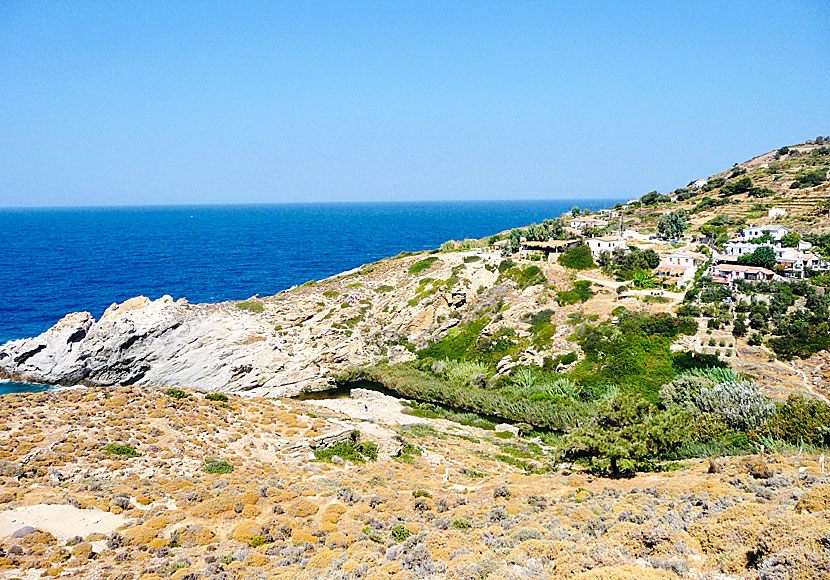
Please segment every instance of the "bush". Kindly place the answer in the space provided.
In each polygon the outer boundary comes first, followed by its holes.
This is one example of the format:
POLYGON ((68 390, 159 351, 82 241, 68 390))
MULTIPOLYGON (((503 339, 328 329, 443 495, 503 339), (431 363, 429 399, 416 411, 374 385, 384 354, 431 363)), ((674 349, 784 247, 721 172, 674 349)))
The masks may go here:
POLYGON ((432 256, 416 262, 411 265, 408 270, 409 274, 417 274, 426 270, 430 268, 439 258, 432 256))
POLYGON ((246 310, 255 313, 262 313, 264 308, 262 302, 256 301, 244 301, 236 304, 239 309, 246 310))
POLYGON ((774 404, 769 398, 758 392, 753 382, 742 381, 730 381, 718 384, 710 388, 701 389, 697 406, 702 412, 712 414, 720 417, 728 427, 737 431, 760 431, 774 415, 776 409, 774 404))
POLYGON ((203 471, 210 474, 225 474, 230 473, 235 469, 232 465, 225 461, 205 460, 205 464, 203 467, 203 471))
POLYGON ((453 528, 460 530, 468 530, 472 528, 472 524, 469 520, 462 518, 454 520, 451 524, 453 528))
POLYGON ((830 444, 830 405, 817 399, 809 398, 799 395, 791 395, 786 402, 778 406, 774 415, 765 428, 765 434, 775 439, 782 440, 795 445, 807 444, 814 445, 825 445, 830 444))
POLYGON ((382 286, 378 286, 375 290, 376 293, 387 293, 395 289, 394 288, 394 287, 390 285, 380 285, 382 286))
POLYGON ((229 400, 227 396, 221 393, 210 393, 204 396, 206 400, 223 402, 227 402, 229 400))
POLYGON ((477 262, 481 260, 480 256, 474 255, 470 256, 468 256, 464 258, 463 262, 466 263, 472 263, 477 262))
POLYGON ((190 395, 184 391, 179 389, 171 388, 165 391, 166 395, 172 398, 179 400, 189 398, 190 395))
POLYGON ((105 447, 104 449, 108 454, 113 455, 130 458, 137 457, 141 455, 136 449, 131 446, 126 444, 122 445, 110 444, 105 447))
POLYGON ((409 530, 402 524, 397 524, 391 528, 390 532, 390 536, 394 541, 399 543, 404 541, 409 538, 411 534, 409 530))
POLYGON ((357 436, 354 436, 353 440, 345 442, 341 442, 329 447, 322 449, 313 449, 316 461, 331 462, 333 457, 337 456, 344 460, 351 461, 354 463, 363 463, 367 459, 373 461, 377 460, 378 454, 377 449, 377 444, 373 442, 359 442, 355 440, 357 436))
POLYGON ((252 538, 249 542, 249 546, 252 548, 256 548, 270 543, 270 541, 267 537, 259 535, 261 536, 256 536, 252 538))
POLYGON ((579 270, 590 269, 596 267, 589 247, 585 244, 581 244, 568 250, 560 255, 558 259, 558 263, 565 267, 579 270))

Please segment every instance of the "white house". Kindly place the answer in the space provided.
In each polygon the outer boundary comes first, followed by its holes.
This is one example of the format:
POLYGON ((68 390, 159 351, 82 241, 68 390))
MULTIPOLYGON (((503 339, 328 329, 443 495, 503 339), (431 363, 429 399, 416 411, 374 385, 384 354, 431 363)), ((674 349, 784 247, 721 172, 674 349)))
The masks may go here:
POLYGON ((605 216, 611 218, 615 218, 620 216, 619 212, 615 210, 609 209, 601 209, 596 212, 600 215, 605 216))
POLYGON ((697 269, 706 259, 705 255, 696 252, 686 251, 680 251, 667 256, 656 269, 656 274, 661 277, 676 279, 678 286, 683 287, 692 280, 697 269))
POLYGON ((698 267, 706 260, 706 256, 700 253, 689 251, 679 251, 670 255, 665 258, 665 263, 673 266, 692 267, 698 267))
POLYGON ((598 228, 605 228, 609 223, 605 220, 590 217, 581 217, 572 219, 569 223, 570 227, 580 231, 587 227, 598 228))
POLYGON ((605 251, 612 252, 616 249, 627 250, 627 242, 623 237, 617 236, 603 236, 605 237, 592 238, 587 240, 587 244, 592 252, 592 255, 595 259, 599 257, 600 253, 605 251))
POLYGON ((703 178, 695 181, 693 185, 697 188, 701 188, 708 184, 708 179, 703 178))
POLYGON ((768 210, 768 218, 772 219, 773 218, 787 216, 787 210, 782 208, 777 208, 773 207, 768 210))
POLYGON ((750 241, 761 237, 768 234, 776 241, 780 241, 789 231, 785 226, 775 225, 761 225, 757 226, 751 226, 743 229, 743 232, 738 237, 738 241, 750 241))
POLYGON ((780 248, 780 246, 774 246, 771 244, 755 244, 747 242, 728 242, 725 246, 723 255, 736 258, 745 255, 752 254, 758 247, 765 246, 773 247, 773 249, 780 248))
POLYGON ((765 268, 752 266, 729 264, 716 264, 710 267, 714 282, 731 285, 736 280, 741 279, 751 281, 773 281, 776 277, 775 273, 765 268))

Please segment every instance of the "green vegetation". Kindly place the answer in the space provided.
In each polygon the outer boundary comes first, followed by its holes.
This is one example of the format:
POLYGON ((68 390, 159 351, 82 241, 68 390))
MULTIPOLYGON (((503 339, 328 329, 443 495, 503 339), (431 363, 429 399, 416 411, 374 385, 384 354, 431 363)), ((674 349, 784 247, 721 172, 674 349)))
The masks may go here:
POLYGON ((671 239, 679 239, 689 226, 689 222, 685 212, 683 209, 662 215, 658 222, 658 231, 664 238, 671 239))
POLYGON ((225 461, 210 460, 206 460, 203 467, 203 471, 210 474, 225 474, 230 473, 235 469, 232 465, 225 461))
POLYGON ((333 457, 337 456, 344 460, 356 463, 364 463, 367 459, 373 461, 377 460, 378 454, 377 444, 373 442, 359 442, 359 435, 355 431, 351 440, 344 442, 340 442, 332 446, 321 449, 313 449, 316 461, 331 462, 333 457))
POLYGON ((264 307, 262 302, 258 301, 245 301, 235 304, 240 309, 249 311, 253 313, 259 313, 263 312, 264 307))
POLYGON ((191 396, 183 390, 172 388, 170 388, 165 391, 166 395, 172 398, 179 400, 185 399, 191 396))
POLYGON ((408 274, 417 274, 422 272, 430 268, 439 258, 432 256, 416 262, 411 265, 408 270, 408 274))
POLYGON ((568 268, 579 270, 591 269, 596 267, 589 247, 585 244, 581 244, 568 250, 560 255, 558 259, 559 264, 568 268))
POLYGON ((249 541, 249 545, 251 548, 255 548, 271 543, 271 540, 264 536, 259 535, 254 537, 249 541))
POLYGON ((375 290, 376 293, 387 293, 395 289, 394 288, 394 287, 390 285, 380 285, 382 286, 378 286, 375 290))
POLYGON ((114 444, 109 444, 104 449, 108 454, 113 455, 130 458, 139 457, 141 454, 133 447, 129 445, 124 444, 120 445, 114 444))
POLYGON ((580 302, 584 302, 590 299, 595 294, 591 289, 591 282, 587 281, 576 281, 571 290, 557 292, 556 301, 560 306, 576 304, 580 302))
POLYGON ((826 167, 813 170, 805 170, 798 174, 793 182, 790 186, 791 189, 797 189, 817 186, 825 181, 826 181, 828 171, 826 167))
POLYGON ((340 293, 336 290, 328 290, 324 292, 323 291, 323 295, 328 298, 333 299, 339 296, 340 293))
POLYGON ((209 393, 204 396, 206 400, 223 402, 227 402, 229 400, 227 396, 221 393, 209 393))

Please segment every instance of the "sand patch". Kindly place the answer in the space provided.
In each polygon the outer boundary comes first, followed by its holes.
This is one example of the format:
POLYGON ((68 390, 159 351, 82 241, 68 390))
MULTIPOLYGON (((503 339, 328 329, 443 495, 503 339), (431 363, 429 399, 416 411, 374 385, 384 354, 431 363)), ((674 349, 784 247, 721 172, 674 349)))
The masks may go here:
POLYGON ((38 504, 0 512, 0 538, 8 537, 17 530, 25 526, 30 526, 50 533, 60 540, 64 540, 77 536, 86 537, 94 532, 109 534, 127 522, 124 516, 95 509, 81 509, 68 505, 38 504))

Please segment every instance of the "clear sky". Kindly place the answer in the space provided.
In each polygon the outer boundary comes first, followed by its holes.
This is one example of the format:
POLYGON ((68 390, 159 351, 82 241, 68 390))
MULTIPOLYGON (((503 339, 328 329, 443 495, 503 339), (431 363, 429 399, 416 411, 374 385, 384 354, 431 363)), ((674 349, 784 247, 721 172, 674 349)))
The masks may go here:
POLYGON ((0 206, 516 198, 628 197, 656 189, 665 192, 779 146, 830 134, 830 3, 826 0, 651 2, 353 2, 33 2, 0 1, 0 206))

